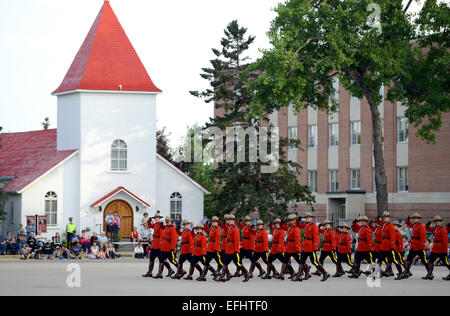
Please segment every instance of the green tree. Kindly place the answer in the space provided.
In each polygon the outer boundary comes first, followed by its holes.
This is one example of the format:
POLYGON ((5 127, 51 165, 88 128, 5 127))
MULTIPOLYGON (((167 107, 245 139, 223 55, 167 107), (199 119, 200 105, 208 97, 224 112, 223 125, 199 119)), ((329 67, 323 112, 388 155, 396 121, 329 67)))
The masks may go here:
POLYGON ((273 48, 265 51, 254 67, 262 75, 250 86, 255 95, 250 107, 252 115, 257 116, 292 104, 297 111, 303 108, 311 107, 329 112, 338 111, 338 100, 332 97, 335 92, 333 81, 336 76, 342 85, 355 97, 367 99, 372 115, 376 189, 378 215, 388 209, 387 183, 383 153, 379 108, 382 98, 379 92, 382 86, 389 87, 388 96, 389 101, 400 101, 407 107, 406 114, 411 124, 418 128, 418 135, 429 141, 434 141, 434 132, 441 127, 441 113, 449 111, 449 26, 449 6, 443 3, 438 5, 435 0, 427 0, 417 17, 409 12, 411 1, 403 8, 401 0, 289 0, 275 8, 277 14, 268 33, 273 48), (380 13, 379 23, 372 19, 380 13))
POLYGON ((42 125, 44 130, 48 130, 50 126, 51 125, 48 117, 47 116, 41 124, 42 125))
MULTIPOLYGON (((234 140, 227 144, 227 139, 224 135, 223 142, 223 152, 226 152, 226 145, 234 146, 234 162, 217 162, 217 166, 211 171, 214 180, 221 188, 211 196, 214 214, 221 215, 228 213, 234 213, 238 216, 242 216, 254 211, 258 211, 261 218, 267 219, 276 215, 286 215, 291 204, 303 202, 311 205, 314 199, 308 188, 299 184, 297 176, 300 171, 300 165, 287 160, 285 149, 290 143, 299 147, 298 139, 290 141, 284 138, 280 138, 278 169, 272 173, 264 173, 262 168, 271 164, 260 160, 253 162, 249 161, 250 153, 249 138, 245 137, 245 162, 237 162, 238 143, 234 140)), ((225 36, 221 40, 222 47, 218 49, 212 49, 216 59, 211 60, 211 67, 202 69, 202 77, 210 82, 211 87, 202 92, 190 91, 193 96, 204 98, 206 103, 214 102, 216 108, 224 110, 224 114, 216 117, 206 124, 205 129, 215 127, 224 131, 229 127, 254 128, 258 138, 263 136, 260 126, 270 126, 268 118, 264 114, 258 117, 249 117, 247 107, 252 101, 253 95, 248 89, 248 84, 257 77, 258 73, 249 70, 249 64, 246 52, 255 39, 253 36, 246 36, 247 29, 239 25, 237 21, 232 21, 224 31, 225 36)), ((262 147, 257 145, 257 151, 261 154, 262 147)), ((271 148, 270 133, 267 147, 271 148)), ((204 146, 212 141, 206 140, 204 146)))
POLYGON ((159 154, 166 159, 172 162, 173 160, 173 154, 171 149, 169 145, 169 141, 168 138, 171 134, 166 134, 166 127, 164 127, 160 130, 157 130, 156 134, 157 142, 157 153, 159 154))

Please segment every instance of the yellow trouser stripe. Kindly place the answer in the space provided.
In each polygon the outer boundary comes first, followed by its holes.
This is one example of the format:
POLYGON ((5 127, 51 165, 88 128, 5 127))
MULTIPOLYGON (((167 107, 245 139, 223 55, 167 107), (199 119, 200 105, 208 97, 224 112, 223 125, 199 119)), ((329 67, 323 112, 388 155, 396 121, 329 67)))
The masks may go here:
POLYGON ((315 251, 313 251, 314 265, 317 266, 318 265, 315 251))
POLYGON ((392 251, 393 260, 395 264, 398 264, 398 261, 396 260, 396 256, 394 251, 392 251))
POLYGON ((224 266, 223 265, 223 264, 221 260, 221 257, 219 252, 217 252, 217 255, 220 265, 224 266))
POLYGON ((240 262, 240 258, 238 253, 236 254, 237 258, 237 263, 239 267, 241 266, 240 262))
POLYGON ((370 263, 373 264, 374 264, 373 259, 372 253, 370 251, 369 253, 370 259, 370 263))
POLYGON ((268 252, 266 252, 266 262, 268 262, 268 258, 269 256, 268 252))
POLYGON ((350 256, 351 255, 347 254, 348 263, 352 268, 353 266, 353 262, 352 264, 350 256))
POLYGON ((423 250, 423 257, 426 264, 428 264, 428 262, 425 250, 423 250))
POLYGON ((448 267, 449 265, 449 263, 448 258, 449 257, 445 256, 445 262, 448 267))

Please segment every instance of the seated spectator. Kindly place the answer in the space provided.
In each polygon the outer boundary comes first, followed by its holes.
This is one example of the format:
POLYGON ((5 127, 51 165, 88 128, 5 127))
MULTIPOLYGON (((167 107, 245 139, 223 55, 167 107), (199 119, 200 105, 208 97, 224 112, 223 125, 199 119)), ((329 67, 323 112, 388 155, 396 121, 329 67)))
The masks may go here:
POLYGON ((30 233, 29 238, 28 236, 27 243, 28 247, 29 247, 34 251, 37 246, 37 242, 34 236, 34 233, 30 233))
POLYGON ((72 243, 72 246, 70 254, 70 258, 73 259, 81 259, 82 257, 82 250, 81 246, 79 242, 75 241, 76 242, 72 243))
POLYGON ((87 230, 83 230, 81 235, 80 237, 80 241, 83 249, 83 253, 86 254, 87 254, 89 249, 91 245, 90 240, 90 238, 86 231, 87 230))
POLYGON ((27 226, 25 227, 27 238, 32 234, 30 233, 34 233, 35 231, 35 225, 30 221, 28 221, 27 224, 27 226))
POLYGON ((116 253, 116 251, 112 243, 109 243, 106 250, 106 257, 109 259, 116 259, 120 258, 120 255, 116 253))
POLYGON ((43 256, 44 256, 49 260, 53 259, 53 249, 54 249, 51 243, 50 242, 46 242, 43 248, 43 256))
POLYGON ((63 252, 60 246, 56 246, 56 247, 53 253, 53 259, 64 259, 63 252))
POLYGON ((81 248, 80 237, 80 236, 76 234, 76 231, 74 231, 72 238, 70 243, 71 247, 76 243, 78 243, 81 248))
POLYGON ((144 249, 140 243, 135 247, 134 252, 134 257, 138 259, 143 259, 144 257, 144 249))
POLYGON ((142 228, 140 232, 140 237, 139 242, 143 244, 144 252, 145 254, 147 249, 148 248, 151 236, 151 232, 148 228, 148 224, 146 223, 144 223, 142 228))
POLYGON ((63 258, 61 259, 70 259, 70 250, 68 249, 64 246, 61 247, 62 253, 63 258))
POLYGON ((38 246, 43 248, 44 246, 44 242, 45 238, 39 230, 38 230, 36 235, 33 237, 36 239, 36 243, 38 246))
POLYGON ((134 246, 139 240, 139 232, 138 232, 136 227, 134 227, 132 232, 131 235, 131 240, 133 243, 134 246))
POLYGON ((6 253, 7 246, 6 241, 6 240, 1 234, 0 236, 0 255, 5 255, 6 253))
POLYGON ((17 240, 14 236, 12 236, 11 232, 7 232, 6 242, 7 248, 6 250, 8 254, 16 255, 17 251, 19 250, 19 246, 17 240))
POLYGON ((26 260, 30 259, 32 255, 33 249, 25 244, 23 244, 21 249, 22 257, 21 259, 26 260))
POLYGON ((90 258, 93 259, 99 259, 99 247, 98 247, 96 242, 94 242, 90 248, 90 258))
POLYGON ((98 237, 98 239, 99 245, 101 249, 106 250, 107 245, 109 241, 107 236, 105 232, 102 232, 102 235, 98 237))
POLYGON ((96 242, 98 246, 99 243, 98 242, 98 237, 96 233, 94 232, 93 231, 91 238, 90 237, 90 242, 91 246, 94 242, 96 242))
POLYGON ((23 245, 26 245, 27 243, 27 239, 28 239, 26 235, 26 231, 24 230, 19 230, 18 233, 18 247, 21 255, 22 253, 23 245))
POLYGON ((54 248, 59 247, 61 248, 62 246, 62 242, 61 237, 58 231, 52 239, 53 240, 53 244, 52 244, 54 248))
POLYGON ((43 251, 44 247, 42 246, 43 247, 39 246, 36 246, 34 250, 34 257, 36 260, 40 260, 43 259, 43 251))
POLYGON ((103 249, 100 248, 99 253, 99 259, 105 259, 106 258, 105 251, 104 253, 103 249))

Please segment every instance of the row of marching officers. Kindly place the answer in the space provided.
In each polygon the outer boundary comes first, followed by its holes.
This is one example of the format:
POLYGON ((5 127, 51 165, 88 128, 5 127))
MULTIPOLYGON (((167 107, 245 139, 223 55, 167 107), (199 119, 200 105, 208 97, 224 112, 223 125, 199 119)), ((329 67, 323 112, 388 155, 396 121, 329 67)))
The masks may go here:
MULTIPOLYGON (((256 228, 252 228, 250 216, 245 217, 244 224, 236 220, 234 214, 226 214, 223 221, 213 216, 211 228, 198 223, 192 230, 189 221, 183 220, 183 231, 177 230, 168 216, 163 224, 159 213, 149 221, 149 227, 154 228, 154 238, 151 248, 148 272, 142 276, 158 279, 163 277, 164 268, 168 270, 167 278, 192 280, 196 269, 200 275, 196 281, 206 281, 207 273, 211 272, 215 281, 225 282, 234 277, 244 276, 243 283, 253 278, 254 269, 259 269, 259 276, 263 279, 277 279, 284 280, 287 274, 292 281, 301 281, 310 279, 314 275, 321 276, 321 281, 326 281, 331 275, 322 267, 325 259, 330 258, 336 266, 336 272, 332 277, 342 277, 345 273, 342 264, 350 265, 349 278, 358 278, 362 273, 373 276, 388 277, 394 276, 392 265, 396 267, 398 273, 395 279, 402 280, 412 276, 410 268, 415 258, 419 257, 428 273, 422 279, 433 280, 434 263, 439 259, 450 270, 448 258, 448 225, 444 228, 442 218, 435 216, 434 225, 421 223, 422 218, 417 212, 405 221, 412 230, 412 244, 407 258, 404 262, 402 234, 398 231, 401 225, 397 222, 391 222, 391 215, 387 210, 381 218, 371 221, 365 215, 356 219, 350 227, 344 224, 334 229, 331 222, 327 220, 319 225, 314 224, 314 214, 308 213, 303 217, 291 213, 284 222, 278 218, 268 225, 272 235, 272 244, 269 250, 268 233, 262 220, 258 220, 256 228), (430 257, 426 255, 426 231, 434 233, 434 244, 430 257), (350 231, 356 233, 358 241, 354 258, 352 259, 351 237, 350 231), (181 254, 178 260, 175 255, 178 237, 181 236, 181 254), (160 262, 157 274, 152 275, 156 259, 160 262), (245 257, 252 263, 248 271, 243 263, 245 257), (364 262, 369 263, 369 269, 363 272, 360 265, 364 262), (231 262, 236 266, 236 273, 232 275, 229 269, 231 262), (281 264, 281 270, 277 271, 273 263, 278 260, 281 264), (323 244, 319 257, 320 234, 323 234, 323 244), (186 262, 190 265, 188 273, 182 268, 186 262), (316 267, 315 273, 310 272, 311 267, 308 263, 316 267), (298 270, 294 269, 292 258, 298 265, 298 270), (211 264, 213 259, 217 264, 216 269, 211 264), (265 263, 266 269, 262 268, 261 262, 265 263), (381 270, 384 262, 386 270, 381 270), (304 231, 303 238, 300 230, 304 231)), ((450 273, 444 280, 450 280, 450 273)))

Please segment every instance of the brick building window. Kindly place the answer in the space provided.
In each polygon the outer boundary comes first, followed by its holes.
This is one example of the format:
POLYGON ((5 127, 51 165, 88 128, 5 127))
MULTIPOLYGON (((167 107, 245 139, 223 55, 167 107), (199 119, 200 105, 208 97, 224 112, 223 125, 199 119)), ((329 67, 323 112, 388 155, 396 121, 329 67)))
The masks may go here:
POLYGON ((329 126, 329 147, 337 147, 339 144, 339 124, 337 123, 330 123, 329 126))
POLYGON ((329 191, 332 192, 337 192, 339 189, 339 181, 338 170, 336 169, 332 169, 334 170, 329 170, 329 191))
MULTIPOLYGON (((288 134, 289 140, 296 140, 298 137, 297 131, 297 127, 295 126, 293 127, 288 127, 288 134)), ((297 148, 295 144, 289 144, 289 150, 296 150, 297 148)))
POLYGON ((317 193, 317 170, 309 170, 308 173, 308 184, 310 189, 312 193, 317 193))
POLYGON ((312 149, 318 148, 317 147, 317 125, 309 125, 308 128, 308 147, 312 149))
POLYGON ((360 188, 360 169, 351 169, 351 189, 354 190, 359 190, 360 188))
POLYGON ((398 191, 401 192, 408 192, 409 188, 408 183, 408 167, 399 167, 398 170, 398 191))
POLYGON ((359 121, 352 121, 351 124, 351 144, 352 146, 356 146, 361 144, 361 122, 359 121))
POLYGON ((398 143, 407 143, 408 141, 408 122, 407 118, 403 117, 399 117, 401 118, 398 118, 398 143))

